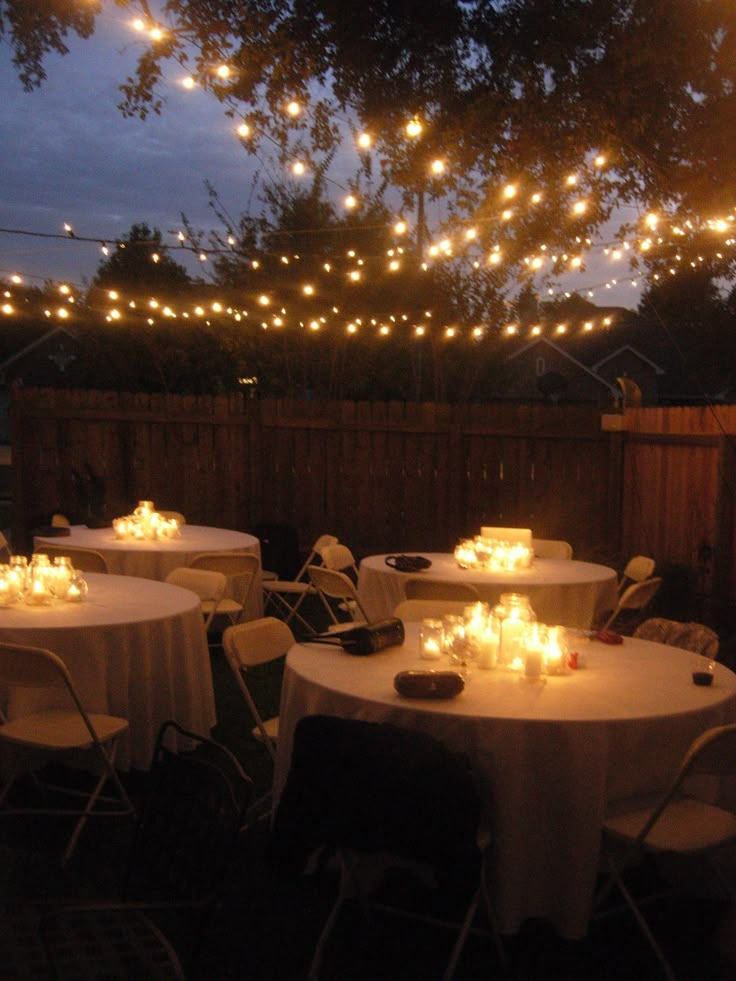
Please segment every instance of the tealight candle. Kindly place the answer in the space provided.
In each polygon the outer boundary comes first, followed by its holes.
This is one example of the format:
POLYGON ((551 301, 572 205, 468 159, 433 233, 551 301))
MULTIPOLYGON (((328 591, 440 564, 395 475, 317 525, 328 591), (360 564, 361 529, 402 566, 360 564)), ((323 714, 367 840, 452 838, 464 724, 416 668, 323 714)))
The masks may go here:
POLYGON ((443 625, 441 620, 437 619, 424 619, 421 624, 419 633, 420 641, 420 656, 425 659, 436 660, 440 658, 442 654, 442 647, 443 625))

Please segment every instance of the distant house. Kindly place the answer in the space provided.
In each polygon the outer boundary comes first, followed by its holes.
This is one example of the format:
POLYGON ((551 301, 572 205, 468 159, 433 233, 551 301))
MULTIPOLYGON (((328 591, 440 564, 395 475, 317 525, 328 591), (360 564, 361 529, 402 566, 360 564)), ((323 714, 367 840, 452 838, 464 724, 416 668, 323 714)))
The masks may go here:
POLYGON ((608 408, 635 398, 643 404, 655 404, 660 400, 662 384, 669 370, 658 361, 656 351, 636 323, 636 315, 625 310, 618 323, 609 329, 590 332, 579 330, 551 338, 543 334, 530 338, 519 338, 515 348, 505 359, 506 375, 500 398, 592 403, 608 408))
POLYGON ((507 357, 506 364, 508 371, 503 397, 526 401, 540 400, 567 402, 583 402, 609 406, 621 399, 621 389, 604 377, 596 373, 549 338, 540 336, 533 339, 507 357))

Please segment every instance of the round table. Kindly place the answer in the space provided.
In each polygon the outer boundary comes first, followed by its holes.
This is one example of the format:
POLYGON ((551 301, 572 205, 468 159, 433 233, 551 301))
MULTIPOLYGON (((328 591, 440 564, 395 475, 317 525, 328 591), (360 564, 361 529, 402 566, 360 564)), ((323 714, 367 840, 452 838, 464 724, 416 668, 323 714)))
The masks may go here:
POLYGON ((536 558, 530 568, 507 572, 460 568, 451 553, 425 553, 433 565, 422 573, 401 573, 385 564, 386 554, 364 557, 359 566, 358 595, 370 621, 392 616, 395 608, 404 598, 404 582, 408 579, 418 577, 439 581, 469 583, 476 587, 483 601, 496 604, 504 592, 519 592, 529 595, 531 604, 540 622, 588 629, 599 615, 615 607, 617 579, 615 570, 603 565, 573 560, 536 558))
POLYGON ((601 825, 608 803, 631 795, 663 790, 692 739, 707 728, 736 720, 736 675, 717 663, 712 687, 696 687, 691 680, 692 653, 628 637, 618 647, 574 637, 574 646, 587 660, 586 666, 567 675, 532 681, 511 671, 473 669, 464 690, 455 700, 435 701, 402 698, 394 691, 393 678, 399 670, 449 666, 446 662, 421 660, 418 655, 418 624, 407 624, 405 644, 368 657, 352 657, 338 648, 309 643, 294 646, 288 654, 283 682, 274 791, 276 801, 288 773, 294 727, 303 715, 319 713, 391 723, 421 729, 470 757, 495 834, 491 881, 501 930, 514 934, 527 918, 540 917, 550 921, 564 938, 581 938, 587 929, 598 866, 601 825))
MULTIPOLYGON (((116 715, 129 720, 129 733, 120 741, 116 763, 122 768, 148 769, 157 732, 162 722, 172 719, 198 734, 207 735, 216 722, 214 692, 208 648, 199 599, 193 592, 173 585, 132 577, 89 573, 84 575, 90 590, 82 603, 55 602, 47 606, 16 605, 0 608, 0 641, 50 649, 64 659, 86 710, 116 715)), ((9 718, 55 696, 17 689, 3 695, 9 718)))
MULTIPOLYGON (((204 552, 229 551, 248 551, 261 555, 259 538, 246 533, 220 528, 185 524, 181 526, 179 537, 164 540, 118 539, 111 526, 92 529, 83 525, 71 527, 69 536, 49 537, 35 536, 34 549, 41 552, 46 544, 62 549, 65 545, 96 550, 104 556, 110 573, 163 581, 174 568, 187 565, 195 555, 204 552)), ((262 592, 259 581, 251 591, 245 618, 254 619, 263 615, 262 592)))

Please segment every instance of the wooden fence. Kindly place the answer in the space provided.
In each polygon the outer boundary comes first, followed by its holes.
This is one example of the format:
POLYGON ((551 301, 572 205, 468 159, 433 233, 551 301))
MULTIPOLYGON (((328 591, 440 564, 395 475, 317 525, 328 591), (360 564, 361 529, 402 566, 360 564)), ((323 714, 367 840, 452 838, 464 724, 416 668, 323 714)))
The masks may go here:
POLYGON ((296 528, 303 548, 327 530, 349 544, 358 557, 374 552, 446 550, 484 524, 531 527, 537 537, 565 538, 573 543, 576 557, 618 564, 634 552, 652 554, 660 565, 677 564, 687 568, 697 580, 697 589, 717 606, 730 605, 734 570, 734 461, 732 433, 736 433, 736 409, 631 409, 623 416, 603 417, 595 407, 507 403, 472 406, 402 403, 305 402, 19 388, 13 395, 11 421, 14 480, 14 540, 28 548, 30 531, 57 509, 79 514, 81 490, 89 490, 92 474, 104 488, 105 518, 128 512, 140 498, 151 498, 158 506, 182 511, 190 522, 252 531, 260 522, 285 523, 296 528))

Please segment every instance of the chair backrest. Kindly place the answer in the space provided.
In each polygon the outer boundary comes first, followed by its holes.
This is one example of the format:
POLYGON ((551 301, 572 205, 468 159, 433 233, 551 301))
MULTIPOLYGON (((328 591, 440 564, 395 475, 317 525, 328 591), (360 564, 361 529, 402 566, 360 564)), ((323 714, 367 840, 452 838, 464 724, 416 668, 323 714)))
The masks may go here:
POLYGON ((226 656, 233 671, 239 674, 241 669, 251 667, 271 661, 284 656, 295 642, 292 632, 284 622, 274 617, 265 617, 227 627, 223 633, 222 640, 226 656))
POLYGON ((406 622, 420 622, 426 618, 439 618, 446 614, 463 615, 464 611, 468 604, 466 601, 437 599, 407 599, 400 602, 394 610, 394 616, 406 622))
POLYGON ((96 550, 77 546, 68 546, 52 544, 44 544, 42 551, 51 558, 55 556, 68 556, 74 568, 80 571, 87 572, 108 573, 108 566, 106 560, 102 554, 96 550))
POLYGON ((137 828, 127 875, 125 892, 128 899, 140 896, 163 898, 189 906, 209 904, 220 891, 253 790, 253 784, 231 752, 219 743, 182 729, 175 722, 165 722, 158 734, 148 784, 150 788, 137 828), (171 750, 176 735, 192 748, 185 752, 171 750))
POLYGON ((187 523, 184 515, 180 512, 172 510, 165 510, 157 509, 157 513, 167 520, 176 520, 179 525, 184 525, 187 523))
POLYGON ((405 599, 428 599, 465 601, 469 603, 478 602, 480 598, 477 588, 470 583, 454 582, 445 582, 418 577, 406 579, 403 585, 405 599))
POLYGON ((355 558, 348 546, 340 543, 333 543, 333 544, 323 547, 321 551, 322 562, 327 569, 342 571, 347 570, 355 576, 357 576, 357 563, 355 558))
POLYGON ((479 868, 477 833, 480 815, 479 797, 468 762, 426 733, 389 724, 319 715, 304 716, 296 725, 289 773, 274 820, 273 833, 275 857, 298 869, 316 846, 353 848, 361 852, 383 851, 432 864, 440 888, 450 891, 471 879, 477 883, 479 868))
POLYGON ((538 539, 533 537, 532 544, 533 550, 535 557, 561 559, 573 559, 573 550, 572 546, 569 542, 562 540, 538 539))
POLYGON ((249 597, 258 579, 260 568, 260 558, 255 552, 235 551, 233 552, 206 552, 195 555, 189 562, 189 568, 219 572, 226 576, 231 584, 231 591, 233 598, 245 608, 249 597))
MULTIPOLYGON (((50 650, 22 645, 0 643, 0 686, 15 686, 34 689, 45 688, 65 689, 84 723, 93 742, 99 746, 99 740, 88 715, 82 704, 66 665, 60 657, 50 650)), ((3 713, 0 709, 0 720, 6 720, 3 713)))
POLYGON ((188 567, 178 567, 169 572, 165 581, 170 584, 180 586, 193 592, 199 597, 200 601, 212 603, 212 607, 205 618, 205 627, 208 628, 216 612, 217 607, 224 594, 227 584, 227 578, 223 573, 204 569, 196 569, 188 567))
POLYGON ((663 581, 661 577, 653 577, 640 582, 635 582, 626 588, 620 596, 617 604, 604 626, 605 630, 613 623, 624 610, 643 610, 655 596, 663 581))
POLYGON ((644 581, 653 575, 655 568, 655 560, 650 557, 643 555, 636 555, 629 559, 621 575, 619 582, 619 594, 621 594, 631 583, 644 581))
POLYGON ((643 609, 653 598, 659 589, 663 581, 661 577, 652 577, 639 582, 633 583, 625 589, 619 601, 618 605, 620 610, 627 609, 643 609))
POLYGON ((28 646, 4 643, 0 643, 0 686, 16 686, 32 688, 57 687, 69 687, 71 680, 68 670, 60 657, 49 650, 28 646))
POLYGON ((355 603, 364 620, 368 621, 368 617, 360 602, 355 585, 348 575, 337 570, 328 569, 322 566, 308 566, 310 580, 319 593, 334 622, 339 622, 326 598, 355 603))
POLYGON ((703 624, 692 622, 682 622, 664 618, 655 617, 646 620, 637 626, 633 636, 666 644, 704 655, 712 660, 717 659, 719 650, 719 638, 717 633, 703 624))
POLYGON ((338 537, 328 534, 323 534, 316 539, 307 557, 296 576, 296 581, 306 581, 308 578, 308 571, 309 566, 323 562, 322 554, 323 550, 328 547, 338 543, 338 537))

